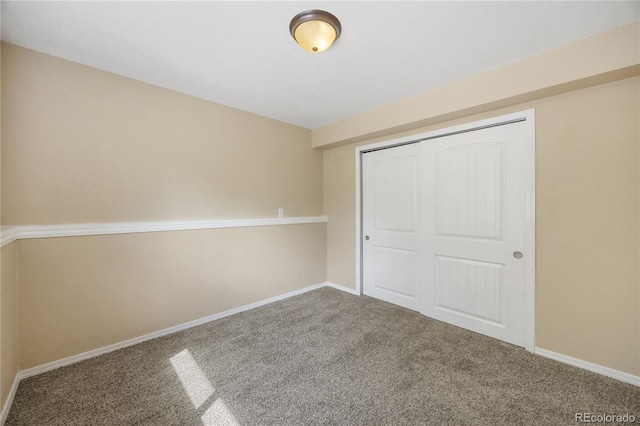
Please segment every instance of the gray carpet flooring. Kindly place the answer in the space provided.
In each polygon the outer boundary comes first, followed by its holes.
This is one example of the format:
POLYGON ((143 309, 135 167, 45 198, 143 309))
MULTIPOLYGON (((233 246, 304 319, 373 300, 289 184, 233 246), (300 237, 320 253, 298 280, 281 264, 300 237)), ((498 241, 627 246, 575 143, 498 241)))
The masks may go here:
POLYGON ((6 425, 423 425, 575 425, 574 412, 640 415, 640 388, 528 353, 523 349, 430 319, 408 310, 364 296, 358 297, 329 288, 324 288, 52 371, 21 381, 6 425))

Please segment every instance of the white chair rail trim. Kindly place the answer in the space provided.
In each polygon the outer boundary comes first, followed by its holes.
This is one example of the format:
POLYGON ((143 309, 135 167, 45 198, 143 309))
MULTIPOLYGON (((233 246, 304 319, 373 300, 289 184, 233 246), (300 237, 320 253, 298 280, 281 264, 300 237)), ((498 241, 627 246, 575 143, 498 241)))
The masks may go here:
POLYGON ((169 221, 147 222, 113 223, 97 223, 54 225, 31 225, 11 227, 1 227, 0 246, 4 246, 19 239, 101 235, 135 233, 192 230, 249 227, 323 223, 329 222, 327 216, 315 216, 313 217, 265 218, 245 219, 235 219, 192 221, 169 221))

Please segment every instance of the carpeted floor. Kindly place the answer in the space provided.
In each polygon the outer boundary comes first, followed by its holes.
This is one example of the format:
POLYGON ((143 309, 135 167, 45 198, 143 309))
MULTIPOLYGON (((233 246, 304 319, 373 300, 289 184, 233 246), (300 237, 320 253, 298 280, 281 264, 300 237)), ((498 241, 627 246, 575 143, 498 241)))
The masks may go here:
POLYGON ((33 377, 21 382, 6 425, 378 425, 428 424, 437 425, 575 425, 575 412, 640 415, 640 388, 528 353, 523 349, 436 321, 402 308, 364 296, 357 297, 327 287, 308 293, 33 377))

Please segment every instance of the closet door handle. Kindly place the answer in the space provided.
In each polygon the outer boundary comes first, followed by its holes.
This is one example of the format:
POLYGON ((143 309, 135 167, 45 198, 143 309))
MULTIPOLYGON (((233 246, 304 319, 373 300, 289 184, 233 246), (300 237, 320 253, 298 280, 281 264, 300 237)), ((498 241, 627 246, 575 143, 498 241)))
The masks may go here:
POLYGON ((369 235, 365 236, 365 240, 367 240, 367 241, 371 238, 368 236, 369 235))

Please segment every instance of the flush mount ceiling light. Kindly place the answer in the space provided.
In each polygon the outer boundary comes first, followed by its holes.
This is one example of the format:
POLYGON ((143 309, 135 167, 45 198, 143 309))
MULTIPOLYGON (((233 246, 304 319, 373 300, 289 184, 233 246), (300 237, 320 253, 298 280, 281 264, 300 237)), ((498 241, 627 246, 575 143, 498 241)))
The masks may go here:
POLYGON ((309 10, 300 13, 291 20, 290 27, 290 32, 292 36, 303 49, 313 53, 319 53, 328 49, 340 35, 341 31, 341 25, 338 19, 330 13, 320 10, 309 10))

